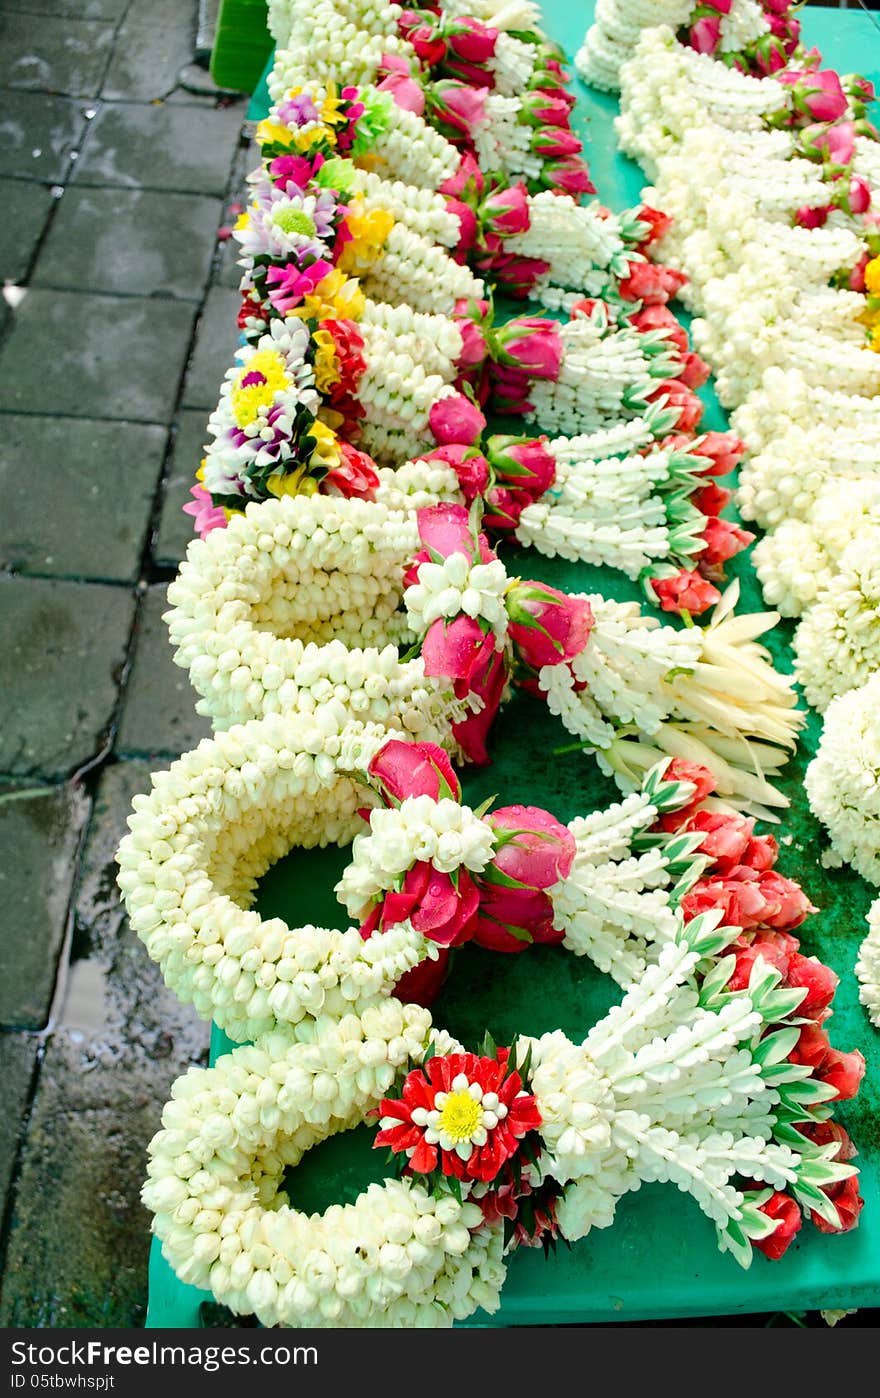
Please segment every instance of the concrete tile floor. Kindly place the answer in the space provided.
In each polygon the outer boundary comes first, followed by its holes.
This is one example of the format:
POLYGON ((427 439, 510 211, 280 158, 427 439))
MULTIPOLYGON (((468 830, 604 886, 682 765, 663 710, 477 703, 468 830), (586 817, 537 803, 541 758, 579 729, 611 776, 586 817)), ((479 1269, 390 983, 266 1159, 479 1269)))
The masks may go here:
POLYGON ((230 105, 181 89, 176 75, 194 56, 198 0, 7 0, 0 18, 0 198, 4 211, 0 360, 0 827, 0 1325, 139 1325, 145 1317, 148 1217, 138 1201, 146 1148, 174 1076, 206 1053, 207 1031, 165 988, 118 906, 113 858, 134 793, 148 788, 150 768, 166 764, 207 731, 164 635, 164 589, 186 545, 190 530, 179 512, 201 455, 205 424, 236 343, 233 257, 215 237, 244 174, 243 99, 230 105))

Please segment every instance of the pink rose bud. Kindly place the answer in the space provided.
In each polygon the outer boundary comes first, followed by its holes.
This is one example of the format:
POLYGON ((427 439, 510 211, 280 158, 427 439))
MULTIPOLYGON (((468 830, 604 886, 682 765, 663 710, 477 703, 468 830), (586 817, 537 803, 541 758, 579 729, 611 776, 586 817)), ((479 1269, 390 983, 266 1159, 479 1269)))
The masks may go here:
POLYGON ((827 221, 832 205, 828 205, 817 208, 802 206, 795 212, 795 221, 798 226, 808 229, 814 229, 823 227, 827 221))
POLYGON ((367 767, 368 773, 386 805, 393 807, 409 797, 427 795, 436 801, 449 796, 456 801, 461 801, 461 788, 446 752, 435 744, 424 742, 408 742, 390 738, 375 755, 367 767))
POLYGON ((488 486, 490 470, 488 460, 476 447, 459 444, 453 444, 434 449, 420 458, 427 461, 439 461, 449 466, 455 471, 467 505, 471 504, 475 498, 483 496, 488 486))
POLYGON ((688 829, 703 833, 698 851, 712 860, 712 873, 723 874, 742 862, 753 832, 754 820, 737 815, 705 810, 699 810, 688 824, 688 829))
POLYGON ((454 80, 443 79, 431 84, 430 91, 432 112, 439 121, 450 128, 454 134, 471 139, 475 130, 485 119, 485 99, 488 93, 488 87, 473 88, 454 80))
POLYGON ((494 56, 498 38, 499 31, 486 25, 475 18, 455 19, 446 29, 446 36, 450 51, 470 63, 483 64, 494 56))
POLYGON ((546 184, 573 197, 582 194, 596 194, 596 188, 590 178, 588 168, 584 160, 577 156, 573 155, 562 159, 549 161, 544 165, 543 176, 546 184))
POLYGON ((465 193, 478 196, 482 195, 484 184, 484 177, 474 157, 469 153, 465 152, 460 157, 459 165, 455 173, 444 181, 439 187, 439 192, 448 196, 457 197, 465 193))
MULTIPOLYGON (((459 945, 471 939, 477 921, 479 898, 477 887, 469 873, 463 868, 457 869, 455 881, 450 874, 439 871, 428 862, 420 862, 406 873, 402 893, 396 896, 409 902, 410 906, 406 913, 414 929, 439 945, 446 947, 459 945)), ((404 920, 397 911, 394 922, 404 920)), ((396 895, 386 896, 386 906, 396 895)))
POLYGON ((482 877, 491 882, 494 870, 499 870, 506 878, 513 879, 532 890, 548 890, 570 874, 576 852, 575 839, 568 829, 542 808, 515 805, 493 811, 486 820, 497 837, 496 850, 491 863, 482 877))
POLYGON ((483 414, 470 399, 459 393, 451 393, 435 401, 429 412, 429 424, 435 439, 440 445, 459 444, 472 444, 478 441, 486 426, 486 419, 483 414))
POLYGON ((763 1239, 753 1239, 753 1247, 764 1254, 769 1260, 779 1260, 785 1253, 802 1226, 802 1216, 800 1208, 795 1199, 777 1190, 765 1203, 759 1206, 759 1211, 777 1223, 775 1231, 763 1239))
POLYGON ((480 220, 483 225, 504 237, 515 235, 527 231, 530 225, 528 195, 524 184, 518 183, 511 186, 494 190, 485 198, 480 206, 480 220))
POLYGON ((413 47, 420 61, 424 66, 433 67, 442 61, 446 53, 446 42, 434 26, 424 22, 424 16, 411 10, 404 10, 397 20, 398 31, 413 47))
POLYGON ((583 650, 588 643, 594 620, 588 599, 565 594, 540 582, 525 581, 514 584, 508 591, 506 602, 509 621, 508 633, 515 646, 519 659, 532 670, 539 671, 543 666, 567 663, 583 650))
POLYGON ((377 85, 377 90, 389 92, 398 107, 411 112, 418 116, 423 115, 425 108, 425 93, 417 81, 410 76, 395 72, 381 80, 377 85))
POLYGON ((686 275, 673 269, 648 262, 630 262, 628 276, 620 281, 618 288, 622 299, 633 301, 638 300, 647 305, 662 304, 674 297, 687 280, 686 275))
POLYGON ((871 258, 870 252, 865 252, 850 273, 847 284, 849 289, 853 291, 862 293, 866 292, 865 270, 871 258))
POLYGON ((523 109, 528 120, 533 124, 545 127, 567 127, 570 119, 571 101, 569 94, 561 92, 546 92, 539 89, 522 95, 523 109))
POLYGON ((797 953, 791 959, 788 974, 788 984, 794 988, 803 988, 807 990, 807 995, 798 1007, 797 1014, 809 1017, 830 1005, 839 982, 839 977, 827 966, 820 962, 814 957, 807 957, 797 953))
POLYGON ((516 954, 524 951, 534 943, 557 944, 564 939, 564 931, 553 928, 554 911, 552 901, 546 893, 525 888, 510 888, 494 884, 486 884, 481 887, 479 915, 474 934, 474 942, 486 949, 507 954, 516 954))
POLYGON ((704 16, 691 26, 689 33, 689 42, 691 47, 701 54, 714 54, 720 42, 721 32, 720 19, 713 16, 704 16))
POLYGON ((559 126, 537 129, 532 136, 531 147, 534 153, 540 157, 552 159, 568 158, 579 155, 583 148, 582 143, 571 131, 559 126))
POLYGON ((677 347, 683 356, 689 353, 689 344, 687 331, 665 304, 648 304, 628 316, 629 322, 641 333, 659 330, 667 331, 666 342, 677 347))
POLYGON ((489 760, 486 742, 490 728, 500 707, 507 681, 507 672, 503 653, 486 649, 481 660, 481 664, 469 678, 469 692, 482 699, 482 708, 476 713, 470 713, 466 719, 453 725, 452 733, 466 760, 476 765, 485 765, 489 760))
POLYGON ((720 592, 697 572, 683 570, 671 577, 650 579, 650 585, 655 594, 662 610, 671 613, 679 613, 686 612, 692 616, 700 615, 720 600, 720 592))
POLYGON ((691 432, 697 427, 704 411, 703 404, 694 392, 678 380, 670 379, 656 384, 649 396, 651 401, 665 400, 665 406, 678 411, 676 426, 680 432, 691 432))
POLYGON ((497 331, 495 339, 500 351, 497 357, 501 365, 508 366, 528 374, 531 378, 554 380, 558 378, 562 361, 562 342, 558 324, 554 321, 539 317, 520 317, 509 321, 497 331))
POLYGON ((648 205, 641 205, 637 211, 637 216, 640 221, 650 225, 650 230, 638 245, 640 251, 643 251, 662 239, 671 227, 673 221, 667 214, 648 205))
POLYGON ((809 116, 813 121, 832 122, 845 115, 847 107, 847 99, 840 82, 839 76, 832 69, 823 71, 787 69, 779 72, 777 81, 791 88, 794 110, 809 116))
POLYGON ((462 339, 462 350, 459 358, 455 361, 456 367, 464 372, 469 373, 483 364, 487 357, 489 351, 485 335, 479 325, 469 318, 458 318, 457 323, 462 339))
POLYGON ((473 691, 472 685, 478 681, 488 660, 495 651, 495 639, 491 632, 485 632, 478 621, 463 614, 449 620, 437 619, 431 623, 422 642, 421 653, 425 675, 451 679, 455 682, 455 691, 459 698, 473 691))
POLYGON ((476 244, 479 232, 479 226, 475 210, 469 205, 453 197, 447 197, 446 204, 448 211, 456 215, 459 221, 459 239, 455 250, 456 254, 467 254, 476 244))
POLYGON ((851 121, 840 121, 830 125, 818 124, 806 127, 801 134, 801 139, 807 147, 825 153, 834 165, 849 166, 855 154, 855 124, 851 121))
POLYGON ((532 499, 537 499, 547 491, 554 482, 556 474, 556 459, 547 447, 547 439, 543 437, 535 439, 498 434, 494 434, 487 439, 486 445, 489 462, 498 480, 527 492, 532 499))
POLYGON ((739 553, 753 541, 755 536, 752 532, 742 529, 731 521, 719 518, 709 518, 700 536, 704 540, 706 548, 696 557, 699 569, 715 569, 739 553))
POLYGON ((538 281, 550 270, 551 264, 541 259, 521 256, 516 254, 500 252, 494 252, 489 258, 477 260, 477 269, 490 271, 496 284, 518 299, 523 299, 529 295, 538 281))
POLYGON ((865 214, 871 205, 871 188, 867 181, 862 176, 854 175, 850 178, 847 195, 847 204, 850 213, 854 215, 865 214))
POLYGON ((393 996, 405 1004, 416 1004, 428 1009, 440 992, 449 970, 450 953, 448 949, 442 948, 436 961, 428 957, 400 978, 394 987, 393 996))

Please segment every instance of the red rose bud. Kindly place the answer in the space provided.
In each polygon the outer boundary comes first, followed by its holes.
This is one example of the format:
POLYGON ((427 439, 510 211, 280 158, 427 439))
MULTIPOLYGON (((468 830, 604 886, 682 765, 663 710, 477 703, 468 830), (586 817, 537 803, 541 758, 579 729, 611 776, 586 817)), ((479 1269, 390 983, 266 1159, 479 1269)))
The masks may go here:
POLYGON ((540 582, 525 581, 516 583, 508 590, 506 603, 509 620, 508 633, 515 646, 519 659, 532 670, 539 671, 543 666, 567 663, 583 650, 588 643, 594 620, 588 599, 565 594, 540 582))
POLYGON ((455 173, 444 181, 438 188, 438 192, 456 198, 464 193, 472 193, 478 196, 482 194, 484 186, 484 177, 474 157, 466 151, 460 157, 459 165, 455 173))
POLYGON ((462 394, 454 392, 436 400, 429 412, 429 425, 438 445, 464 444, 469 445, 477 442, 486 427, 486 418, 471 400, 462 394))
POLYGON ((483 518, 483 526, 493 532, 511 532, 517 528, 523 511, 530 502, 529 496, 524 492, 515 491, 503 486, 496 485, 491 487, 486 496, 487 511, 483 518))
POLYGON ((458 444, 452 444, 447 446, 439 447, 423 455, 420 459, 427 461, 437 461, 448 465, 455 471, 467 505, 471 504, 475 498, 483 496, 488 486, 490 471, 489 464, 486 458, 477 447, 458 444))
POLYGON ((531 380, 523 370, 497 365, 492 366, 492 406, 497 413, 512 413, 521 415, 531 411, 533 406, 528 397, 531 380))
POLYGON ((788 974, 788 984, 794 988, 805 988, 808 993, 798 1007, 798 1014, 810 1017, 830 1005, 839 982, 839 977, 827 966, 820 962, 814 957, 806 957, 797 952, 791 959, 788 974))
POLYGON ((687 331, 668 308, 667 304, 649 304, 630 314, 627 320, 641 333, 663 330, 668 332, 665 337, 667 344, 676 346, 683 356, 689 354, 689 344, 687 331))
POLYGON ((510 236, 527 231, 530 225, 530 217, 527 191, 524 184, 518 183, 511 186, 494 190, 484 199, 480 206, 480 222, 488 229, 504 237, 510 236))
POLYGON ((477 620, 462 614, 450 620, 437 619, 431 623, 422 643, 421 652, 426 676, 450 678, 454 681, 456 694, 460 697, 472 692, 472 684, 478 681, 488 661, 495 652, 495 641, 493 633, 484 631, 477 620))
POLYGON ((817 1076, 820 1076, 821 1069, 828 1055, 832 1052, 827 1034, 819 1025, 813 1023, 802 1026, 798 1040, 788 1057, 790 1062, 811 1068, 817 1076))
POLYGON ((861 176, 853 175, 850 179, 847 192, 846 205, 851 214, 857 215, 866 213, 871 204, 871 188, 867 181, 861 176))
POLYGON ((557 322, 540 317, 519 317, 508 322, 496 331, 496 342, 500 348, 499 360, 501 364, 526 373, 532 378, 554 380, 558 378, 562 360, 562 342, 557 322))
POLYGON ((847 1162, 858 1154, 848 1133, 844 1127, 830 1118, 824 1121, 799 1123, 797 1128, 799 1132, 820 1147, 833 1143, 837 1146, 837 1151, 831 1158, 836 1161, 847 1162))
POLYGON ((445 948, 440 951, 438 958, 434 960, 428 957, 402 976, 396 984, 393 993, 396 998, 406 1004, 416 1004, 428 1009, 439 993, 448 974, 450 954, 445 948))
POLYGON ((457 368, 465 373, 470 373, 484 363, 488 354, 488 345, 484 334, 479 325, 469 318, 459 317, 456 322, 462 338, 462 350, 460 356, 455 362, 457 368))
POLYGON ((836 1089, 837 1100, 850 1100, 856 1096, 865 1073, 865 1060, 860 1051, 843 1052, 830 1048, 821 1066, 821 1080, 836 1089))
POLYGON ((666 767, 663 778, 664 782, 687 782, 693 785, 695 789, 691 799, 691 805, 701 802, 716 790, 716 779, 711 770, 700 764, 683 758, 673 758, 666 767))
POLYGON ((680 289, 687 281, 686 275, 671 268, 648 262, 630 262, 628 276, 619 283, 619 293, 623 299, 632 301, 639 300, 648 305, 665 303, 675 296, 680 289))
POLYGON ((437 745, 425 742, 407 742, 390 738, 372 759, 367 768, 368 773, 386 805, 395 805, 410 797, 426 795, 435 800, 448 797, 460 802, 461 788, 447 753, 437 745))
POLYGON ((568 127, 572 102, 568 94, 556 91, 549 92, 538 89, 524 94, 522 98, 522 108, 530 124, 543 127, 568 127))
POLYGON ((747 930, 763 926, 782 931, 799 926, 808 914, 815 910, 797 884, 772 870, 758 871, 747 866, 737 866, 723 876, 712 876, 699 880, 682 900, 682 910, 687 920, 712 908, 720 909, 726 923, 747 930))
POLYGON ((699 852, 712 860, 712 873, 723 874, 741 863, 749 845, 755 821, 738 815, 705 810, 697 811, 688 825, 689 830, 701 832, 703 837, 699 846, 699 852))
POLYGON ((755 961, 761 959, 765 964, 778 970, 785 977, 789 959, 785 950, 769 940, 757 939, 748 945, 732 948, 737 961, 734 971, 725 988, 730 992, 747 990, 755 961))
POLYGON ((865 252, 852 270, 849 276, 847 285, 850 290, 862 293, 866 292, 865 270, 871 258, 870 252, 865 252))
POLYGON ((439 65, 446 55, 447 49, 446 41, 434 26, 421 22, 414 16, 417 22, 404 32, 403 15, 398 21, 398 26, 404 36, 412 46, 421 64, 429 68, 439 65))
POLYGON ((449 50, 460 58, 472 63, 483 64, 493 57, 497 43, 499 31, 486 25, 475 18, 454 19, 445 29, 449 50))
POLYGON ((759 1206, 759 1211, 778 1223, 774 1232, 765 1238, 753 1240, 753 1246, 771 1260, 779 1260, 787 1250, 802 1225, 802 1217, 800 1209, 796 1201, 788 1195, 777 1191, 764 1204, 759 1206))
POLYGON ((742 529, 731 521, 715 517, 707 519, 707 524, 699 537, 704 540, 706 546, 697 557, 699 568, 717 568, 740 552, 754 540, 755 536, 752 532, 742 529))
POLYGON ((682 366, 678 372, 680 381, 694 391, 707 382, 711 371, 709 365, 696 352, 688 351, 683 357, 682 366))
POLYGON ((550 269, 551 264, 539 258, 526 257, 511 253, 496 252, 483 259, 478 260, 478 269, 490 271, 497 285, 502 287, 510 294, 519 299, 527 297, 532 291, 537 283, 550 269))
POLYGON ((476 244, 479 232, 479 226, 476 213, 469 205, 453 197, 447 197, 446 202, 447 209, 458 217, 459 223, 459 239, 455 249, 456 254, 467 254, 476 244))
POLYGON ((858 1192, 858 1176, 854 1175, 846 1179, 824 1186, 822 1190, 833 1203, 838 1213, 839 1223, 835 1226, 814 1211, 811 1211, 811 1220, 821 1233, 842 1233, 850 1231, 857 1226, 864 1201, 858 1192))
POLYGON ((795 216, 795 221, 798 226, 808 229, 816 229, 824 226, 831 211, 831 204, 817 208, 802 207, 797 210, 795 216))
POLYGON ((532 151, 541 158, 557 159, 570 158, 579 155, 582 149, 582 142, 569 130, 558 126, 538 129, 534 132, 531 142, 532 151))
POLYGON ((328 471, 322 481, 322 488, 331 487, 335 489, 346 498, 373 499, 380 482, 373 459, 366 453, 355 448, 345 441, 339 440, 339 447, 342 458, 340 465, 328 471))
MULTIPOLYGON (((685 438, 673 438, 672 442, 676 444, 673 449, 690 450, 698 455, 709 459, 712 464, 711 468, 706 474, 714 476, 725 476, 735 469, 746 450, 745 444, 732 432, 722 432, 711 431, 702 435, 697 442, 690 442, 685 438)), ((664 446, 671 445, 670 438, 663 442, 664 446)))
POLYGON ((552 902, 546 892, 487 884, 481 888, 479 913, 473 940, 485 949, 508 954, 514 954, 524 951, 533 943, 556 944, 563 940, 565 933, 553 927, 554 911, 552 902))
POLYGON ((698 52, 704 54, 714 54, 720 42, 721 34, 721 25, 720 18, 716 16, 704 16, 696 21, 690 28, 688 37, 689 45, 698 52))
POLYGON ((726 508, 733 496, 733 491, 725 487, 720 486, 713 480, 693 493, 691 497, 691 504, 706 517, 718 516, 724 508, 726 508))
POLYGON ((401 894, 386 895, 385 906, 392 904, 394 910, 386 925, 393 925, 408 917, 414 929, 439 945, 447 947, 461 944, 471 939, 476 923, 479 904, 478 890, 469 873, 463 868, 457 869, 455 882, 450 874, 437 871, 431 863, 421 861, 406 873, 401 894), (405 905, 406 911, 399 915, 405 905))
POLYGON ((675 425, 680 432, 692 432, 700 422, 704 408, 701 401, 694 392, 677 379, 668 379, 656 384, 649 397, 653 402, 665 398, 665 406, 678 410, 678 417, 675 425))
POLYGON ((573 197, 582 194, 596 194, 596 188, 590 178, 587 164, 578 156, 573 155, 566 158, 547 162, 544 167, 543 176, 545 184, 573 197))
POLYGON ((694 616, 700 615, 719 601, 722 593, 696 571, 683 570, 671 577, 650 579, 650 585, 663 611, 680 614, 684 612, 694 616))
POLYGON ((499 708, 507 682, 507 673, 503 653, 493 651, 489 654, 488 647, 481 658, 481 665, 474 671, 469 679, 469 692, 477 696, 482 702, 482 708, 451 728, 453 737, 467 760, 476 765, 485 765, 489 759, 485 741, 499 708))
POLYGON ((662 239, 668 231, 672 224, 672 219, 664 213, 648 205, 641 205, 637 212, 637 216, 640 221, 650 225, 650 231, 643 239, 639 246, 639 250, 644 250, 662 239))

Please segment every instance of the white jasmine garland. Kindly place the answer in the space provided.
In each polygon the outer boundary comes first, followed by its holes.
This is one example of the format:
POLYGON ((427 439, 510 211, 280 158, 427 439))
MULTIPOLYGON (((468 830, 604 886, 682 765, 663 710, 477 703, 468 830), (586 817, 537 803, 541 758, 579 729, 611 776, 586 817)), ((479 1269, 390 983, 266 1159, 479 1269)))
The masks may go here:
POLYGON ((880 605, 880 524, 867 527, 845 547, 828 582, 808 609, 796 630, 793 642, 796 659, 796 673, 809 703, 821 711, 827 708, 832 699, 864 684, 880 667, 880 625, 877 618, 880 605))
POLYGON ((861 944, 855 969, 860 985, 860 999, 875 1027, 880 1028, 880 898, 872 903, 868 913, 868 933, 861 944))
POLYGON ((826 710, 824 725, 816 756, 807 768, 805 786, 812 811, 826 826, 837 861, 849 864, 869 882, 880 885, 880 704, 880 675, 875 674, 866 684, 832 700, 826 710))
POLYGON ((804 520, 793 519, 782 523, 755 546, 752 556, 766 601, 784 615, 797 616, 807 610, 830 587, 845 549, 865 532, 872 533, 880 524, 880 476, 836 476, 820 492, 814 505, 808 509, 804 520))
POLYGON ((418 564, 417 581, 404 591, 404 602, 414 635, 423 635, 435 620, 453 618, 462 613, 474 620, 481 619, 487 622, 496 639, 496 649, 501 649, 507 632, 508 621, 504 597, 510 581, 501 559, 475 563, 464 553, 452 553, 437 563, 428 561, 418 564))

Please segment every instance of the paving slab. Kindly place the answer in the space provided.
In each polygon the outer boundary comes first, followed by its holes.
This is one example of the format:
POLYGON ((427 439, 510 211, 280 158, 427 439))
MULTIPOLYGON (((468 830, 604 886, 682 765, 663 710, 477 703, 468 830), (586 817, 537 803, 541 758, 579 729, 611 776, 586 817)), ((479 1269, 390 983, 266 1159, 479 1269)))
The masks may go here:
POLYGON ((33 13, 27 15, 6 12, 0 18, 0 83, 10 88, 23 88, 80 97, 96 96, 99 92, 113 45, 115 29, 112 23, 69 18, 60 26, 56 18, 33 13))
POLYGON ((107 103, 91 123, 76 170, 76 181, 85 184, 148 188, 223 195, 245 112, 244 102, 221 110, 171 104, 107 103))
POLYGON ((211 197, 144 190, 82 187, 75 185, 66 189, 31 279, 33 285, 147 296, 161 295, 200 301, 208 278, 223 207, 220 200, 211 197))
POLYGON ((4 8, 11 12, 60 18, 85 19, 93 20, 98 19, 119 20, 132 0, 4 0, 4 8))
POLYGON ((239 345, 240 333, 237 326, 237 316, 242 300, 237 291, 224 287, 212 287, 208 294, 197 328, 195 347, 184 384, 182 406, 212 409, 217 405, 224 376, 234 360, 235 352, 239 345))
POLYGON ((192 516, 183 513, 183 507, 191 498, 190 491, 203 456, 203 450, 207 437, 207 411, 203 409, 182 410, 174 435, 171 454, 163 488, 163 496, 159 530, 152 550, 154 561, 159 564, 176 566, 185 555, 188 544, 194 537, 192 516))
POLYGON ((138 1049, 122 1050, 111 1061, 93 1055, 91 1043, 76 1031, 60 1031, 51 1039, 45 1055, 23 1150, 6 1260, 0 1322, 3 1327, 130 1327, 143 1325, 146 1305, 149 1216, 139 1201, 147 1145, 160 1125, 160 1112, 174 1079, 190 1061, 188 1042, 181 1049, 170 1036, 164 1055, 154 1062, 138 1049))
POLYGON ((142 8, 136 6, 128 14, 119 30, 116 48, 101 90, 102 97, 110 100, 149 101, 167 96, 177 85, 179 72, 192 60, 194 37, 192 23, 173 22, 159 25, 149 19, 142 8))
POLYGON ((187 672, 173 663, 173 651, 162 615, 167 608, 165 583, 148 588, 139 617, 132 670, 127 685, 116 750, 122 756, 177 755, 197 745, 200 739, 211 734, 210 722, 195 713, 196 694, 190 685, 187 672))
POLYGON ((0 568, 16 572, 107 581, 135 581, 139 575, 142 552, 165 452, 167 433, 165 427, 81 419, 12 415, 4 417, 0 437, 0 494, 4 502, 0 517, 0 568), (22 489, 22 462, 27 463, 27 487, 22 489))
POLYGON ((39 289, 30 290, 16 309, 0 351, 0 407, 8 411, 159 422, 168 422, 173 414, 181 371, 188 351, 194 314, 193 304, 170 300, 119 298, 39 289))
POLYGON ((67 776, 101 751, 113 716, 134 613, 134 598, 130 591, 119 587, 51 580, 1 578, 0 583, 0 652, 4 660, 4 682, 0 689, 0 770, 11 775, 39 775, 52 780, 67 776))
POLYGON ((3 97, 0 118, 0 174, 20 176, 48 182, 59 182, 65 178, 72 153, 79 148, 87 123, 81 105, 74 99, 24 91, 5 91, 3 97))
POLYGON ((38 1039, 23 1033, 3 1032, 0 1036, 0 1060, 3 1064, 3 1071, 0 1075, 0 1116, 5 1127, 0 1134, 0 1205, 5 1199, 14 1169, 23 1122, 26 1112, 38 1051, 38 1039))
POLYGON ((41 788, 0 797, 0 904, 4 912, 5 935, 0 941, 0 1026, 37 1029, 46 1025, 55 983, 58 956, 64 940, 68 905, 75 875, 77 850, 81 831, 89 813, 89 802, 81 790, 72 784, 65 787, 41 788))
POLYGON ((0 243, 0 282, 19 283, 25 278, 38 242, 52 207, 55 201, 49 189, 42 185, 25 180, 0 178, 0 204, 6 229, 14 231, 14 236, 4 236, 0 243))

